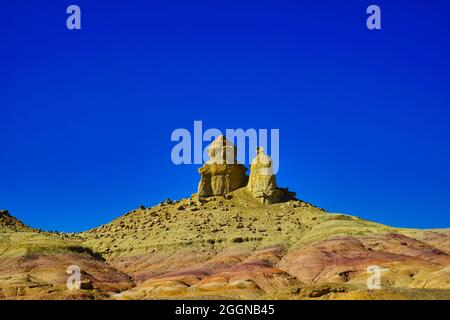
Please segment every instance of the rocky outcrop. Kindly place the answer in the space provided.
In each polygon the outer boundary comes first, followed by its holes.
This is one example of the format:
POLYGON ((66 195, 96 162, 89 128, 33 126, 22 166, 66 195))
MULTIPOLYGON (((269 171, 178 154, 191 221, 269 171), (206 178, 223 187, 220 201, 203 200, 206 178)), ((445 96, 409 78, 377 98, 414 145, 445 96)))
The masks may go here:
POLYGON ((248 189, 255 195, 261 192, 273 191, 277 189, 277 183, 275 175, 273 174, 272 163, 272 159, 265 153, 263 148, 258 148, 255 159, 253 159, 250 169, 250 177, 248 183, 248 189))
POLYGON ((263 203, 267 204, 271 204, 290 200, 295 198, 295 193, 287 191, 287 189, 277 188, 276 177, 273 171, 271 158, 265 153, 263 148, 257 148, 257 153, 255 158, 251 164, 249 182, 247 187, 254 197, 263 203))
POLYGON ((235 190, 246 186, 253 196, 259 201, 265 204, 272 204, 295 199, 295 193, 290 192, 286 189, 277 187, 276 178, 272 168, 272 159, 264 152, 263 148, 258 148, 256 157, 251 164, 251 168, 250 177, 246 176, 247 168, 243 165, 238 163, 236 159, 237 153, 236 147, 222 135, 217 138, 207 149, 210 158, 199 171, 201 178, 198 189, 198 196, 203 197, 207 197, 219 195, 224 195, 235 190))
POLYGON ((255 193, 273 190, 277 190, 276 178, 273 172, 272 165, 272 161, 270 157, 266 153, 265 155, 264 149, 261 147, 257 149, 256 156, 253 160, 251 164, 251 168, 248 186, 248 188, 251 192, 255 193))
POLYGON ((245 187, 248 181, 248 176, 246 176, 247 168, 243 165, 238 163, 236 159, 237 154, 236 147, 223 136, 219 136, 208 148, 208 153, 210 158, 199 171, 201 178, 198 189, 198 195, 202 197, 206 197, 218 195, 223 195, 240 188, 245 187))

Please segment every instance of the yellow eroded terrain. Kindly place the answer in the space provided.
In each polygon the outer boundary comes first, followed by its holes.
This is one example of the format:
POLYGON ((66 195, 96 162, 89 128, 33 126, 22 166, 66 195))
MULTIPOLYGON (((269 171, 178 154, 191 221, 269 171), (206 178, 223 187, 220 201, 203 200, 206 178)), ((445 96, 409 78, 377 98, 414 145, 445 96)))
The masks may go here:
POLYGON ((394 228, 348 215, 329 213, 308 203, 298 200, 269 205, 256 201, 245 187, 224 196, 201 198, 195 196, 177 201, 166 201, 154 207, 135 209, 104 225, 82 233, 72 234, 42 232, 26 226, 9 215, 0 217, 0 299, 137 299, 185 298, 320 299, 450 299, 450 229, 425 230, 394 228), (82 271, 82 289, 68 290, 66 284, 67 277, 66 270, 71 265, 78 265, 82 271), (368 266, 378 266, 382 269, 381 290, 368 290, 368 266))

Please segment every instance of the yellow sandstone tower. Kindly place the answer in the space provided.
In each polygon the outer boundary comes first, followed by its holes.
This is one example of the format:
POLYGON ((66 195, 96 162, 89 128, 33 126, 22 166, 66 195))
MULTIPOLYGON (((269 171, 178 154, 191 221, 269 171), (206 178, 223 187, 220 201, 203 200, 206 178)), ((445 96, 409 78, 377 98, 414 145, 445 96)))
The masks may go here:
POLYGON ((243 165, 238 163, 236 159, 237 155, 237 150, 235 146, 222 135, 209 145, 207 150, 210 158, 199 171, 201 177, 198 189, 198 196, 203 197, 207 197, 219 195, 224 195, 235 190, 246 186, 252 195, 259 201, 266 204, 271 204, 290 200, 295 198, 295 193, 289 192, 287 189, 277 188, 276 177, 273 171, 271 158, 267 155, 261 147, 257 149, 257 153, 251 164, 250 177, 246 175, 247 168, 243 165))
POLYGON ((210 158, 199 171, 201 178, 198 189, 198 195, 202 197, 206 197, 218 195, 224 195, 235 190, 246 186, 248 181, 248 177, 246 174, 247 168, 243 165, 238 163, 236 159, 237 155, 236 147, 222 135, 212 142, 208 149, 208 153, 210 158))

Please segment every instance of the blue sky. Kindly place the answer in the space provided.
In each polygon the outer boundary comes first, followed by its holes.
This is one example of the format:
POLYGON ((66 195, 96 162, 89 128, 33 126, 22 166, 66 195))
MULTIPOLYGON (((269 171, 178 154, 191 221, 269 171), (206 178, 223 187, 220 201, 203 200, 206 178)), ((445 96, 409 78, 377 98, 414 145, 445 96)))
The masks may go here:
POLYGON ((26 3, 5 0, 0 11, 0 35, 2 39, 0 56, 0 205, 28 224, 48 230, 81 231, 100 225, 142 204, 150 206, 166 198, 179 199, 195 192, 199 178, 196 165, 175 166, 170 159, 172 131, 177 128, 193 129, 193 120, 202 120, 205 128, 279 128, 281 144, 279 184, 297 192, 298 197, 333 212, 343 212, 395 226, 426 228, 450 227, 450 42, 450 3, 446 1, 324 1, 162 1, 30 1, 26 3), (365 27, 366 7, 377 3, 382 9, 382 31, 370 31, 365 27), (65 27, 66 9, 69 4, 78 4, 82 11, 82 30, 70 31, 65 27))

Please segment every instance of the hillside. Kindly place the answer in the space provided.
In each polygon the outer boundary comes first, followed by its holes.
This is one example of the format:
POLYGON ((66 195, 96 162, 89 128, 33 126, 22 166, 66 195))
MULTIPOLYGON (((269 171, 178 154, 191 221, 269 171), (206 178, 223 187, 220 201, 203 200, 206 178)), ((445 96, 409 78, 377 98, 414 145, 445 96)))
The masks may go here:
POLYGON ((20 223, 22 230, 6 230, 2 223, 0 237, 0 298, 109 299, 209 298, 297 299, 450 299, 450 230, 422 230, 394 228, 343 214, 332 214, 305 202, 297 200, 267 205, 254 200, 246 188, 241 188, 224 196, 200 198, 196 195, 179 201, 166 201, 154 207, 135 209, 107 224, 79 234, 41 233, 20 223), (67 266, 80 265, 83 276, 83 290, 68 291, 65 286, 67 266), (367 290, 367 268, 370 264, 390 269, 382 275, 382 290, 367 290))
POLYGON ((0 210, 0 233, 15 232, 28 232, 37 231, 32 228, 26 225, 22 222, 11 215, 8 210, 0 210))
POLYGON ((191 198, 173 202, 169 201, 152 208, 134 210, 108 224, 81 234, 84 244, 103 255, 112 266, 131 275, 138 286, 120 295, 125 298, 195 297, 206 298, 214 297, 231 298, 347 298, 380 296, 404 298, 432 296, 436 298, 449 297, 450 234, 448 230, 423 231, 394 228, 342 214, 331 214, 302 201, 293 200, 285 203, 265 205, 254 200, 246 189, 242 188, 223 196, 200 199, 195 195, 191 198), (366 287, 367 266, 374 264, 389 268, 390 272, 383 278, 385 285, 391 287, 390 291, 369 292, 366 287))
POLYGON ((224 136, 220 136, 207 148, 210 158, 199 171, 200 177, 198 192, 187 199, 173 201, 168 199, 155 207, 135 209, 106 224, 79 234, 49 233, 30 228, 4 211, 0 211, 0 298, 73 299, 166 299, 170 298, 219 299, 450 299, 450 229, 424 230, 395 228, 343 214, 330 213, 304 201, 296 199, 294 192, 278 187, 271 160, 262 147, 258 148, 247 177, 246 167, 236 161, 237 149, 224 136), (66 284, 68 266, 77 265, 81 271, 81 290, 68 290, 66 284), (381 289, 369 290, 367 281, 374 269, 379 269, 381 289))
POLYGON ((115 270, 106 263, 102 257, 83 245, 78 235, 58 233, 43 232, 27 226, 3 210, 4 214, 0 216, 0 299, 97 299, 108 298, 112 292, 116 292, 133 287, 134 285, 127 275, 115 270), (67 278, 66 269, 72 265, 78 265, 82 271, 82 288, 87 290, 68 291, 66 284, 67 278))

